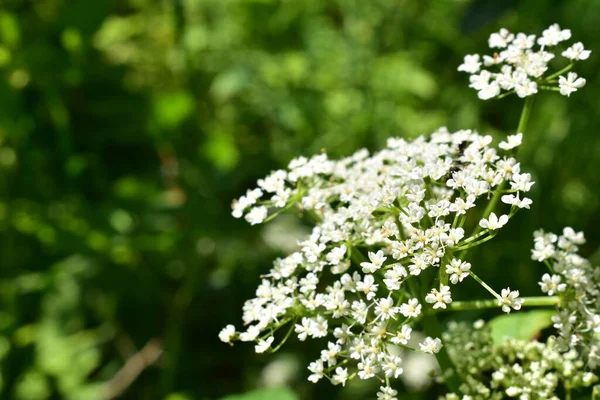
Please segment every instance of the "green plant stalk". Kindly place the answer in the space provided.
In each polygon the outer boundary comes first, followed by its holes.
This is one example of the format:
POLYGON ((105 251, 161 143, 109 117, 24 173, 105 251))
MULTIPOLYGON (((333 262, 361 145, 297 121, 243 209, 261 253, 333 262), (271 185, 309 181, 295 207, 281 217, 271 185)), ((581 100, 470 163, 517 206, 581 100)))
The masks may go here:
MULTIPOLYGON (((435 312, 458 311, 479 310, 499 307, 497 299, 484 299, 486 300, 462 301, 453 302, 448 305, 446 309, 436 309, 435 312)), ((548 307, 557 305, 560 300, 558 296, 539 296, 535 297, 528 297, 522 298, 526 301, 521 305, 524 307, 548 307)))
MULTIPOLYGON (((517 129, 517 133, 525 133, 526 127, 527 127, 533 104, 534 96, 528 96, 525 101, 524 106, 522 111, 517 129)), ((488 218, 493 211, 496 207, 502 195, 504 188, 506 185, 506 180, 497 187, 492 198, 483 213, 482 218, 488 218)), ((478 234, 483 228, 478 224, 471 236, 478 234)), ((464 251, 461 256, 465 255, 464 251)))
MULTIPOLYGON (((451 359, 446 349, 445 345, 443 345, 439 352, 435 354, 437 360, 444 377, 444 381, 452 392, 457 394, 461 393, 459 388, 461 384, 461 380, 451 359)), ((442 331, 438 320, 435 315, 425 315, 422 320, 423 324, 423 328, 426 335, 436 338, 442 338, 442 331)))
POLYGON ((488 285, 471 270, 469 270, 469 274, 491 294, 497 299, 500 300, 502 297, 494 290, 488 285))

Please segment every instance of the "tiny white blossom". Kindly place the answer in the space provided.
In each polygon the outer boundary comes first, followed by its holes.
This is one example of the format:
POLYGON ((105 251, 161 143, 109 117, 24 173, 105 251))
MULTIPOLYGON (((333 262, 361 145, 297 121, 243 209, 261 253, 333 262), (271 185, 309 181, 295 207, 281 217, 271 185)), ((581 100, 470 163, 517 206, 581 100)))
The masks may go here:
POLYGON ((569 97, 571 93, 577 91, 577 89, 581 88, 586 85, 586 81, 583 77, 578 77, 576 73, 572 72, 569 72, 566 79, 563 75, 559 77, 559 88, 560 94, 569 97))
POLYGON ((585 50, 583 45, 581 42, 577 42, 562 52, 562 56, 571 60, 585 60, 589 58, 591 51, 589 50, 585 50))
POLYGON ((532 204, 532 200, 526 197, 522 198, 521 200, 517 194, 517 196, 510 194, 508 195, 504 195, 501 197, 501 201, 506 204, 513 205, 514 205, 520 208, 525 208, 529 209, 531 204, 532 204))
POLYGON ((521 307, 525 300, 520 298, 519 297, 519 290, 511 291, 509 287, 505 289, 502 289, 501 293, 501 297, 498 301, 498 305, 502 306, 502 311, 506 312, 510 314, 511 308, 515 310, 520 310, 521 307))
POLYGON ((561 282, 561 275, 553 275, 551 276, 547 273, 542 276, 542 281, 538 283, 541 287, 542 292, 546 293, 551 296, 558 292, 562 292, 566 290, 566 284, 561 282))
POLYGON ((379 301, 375 307, 375 315, 379 318, 384 321, 390 318, 394 319, 398 311, 398 308, 393 306, 395 301, 389 297, 385 298, 379 300, 379 301))
POLYGON ((433 288, 430 293, 426 295, 425 300, 427 303, 434 304, 433 307, 434 309, 441 308, 446 309, 446 305, 452 303, 450 288, 449 286, 444 286, 438 291, 437 289, 433 288))
POLYGON ((262 223, 267 216, 268 212, 267 208, 263 206, 258 207, 252 208, 248 214, 246 214, 245 219, 252 225, 254 225, 262 223))
POLYGON ((437 338, 426 337, 422 344, 421 342, 419 345, 420 350, 426 353, 430 354, 434 354, 438 353, 441 349, 442 348, 442 344, 441 339, 437 338))
POLYGON ((568 40, 571 36, 571 31, 567 29, 562 30, 558 24, 553 24, 547 29, 542 32, 542 37, 537 40, 538 44, 544 46, 553 46, 565 40, 568 40))
POLYGON ((308 368, 311 373, 312 371, 312 373, 308 378, 308 380, 314 383, 318 382, 324 375, 324 365, 322 361, 320 360, 316 360, 310 364, 308 368))
POLYGON ((236 332, 234 325, 229 324, 226 327, 221 330, 218 336, 221 341, 226 343, 230 343, 234 336, 235 336, 236 332))
POLYGON ((480 57, 477 53, 473 55, 466 55, 464 58, 463 64, 462 64, 458 67, 458 71, 461 71, 473 74, 478 72, 481 66, 480 57))
POLYGON ((270 336, 265 340, 260 339, 257 345, 255 345, 255 352, 261 354, 259 353, 263 353, 268 349, 269 349, 274 340, 274 336, 270 336))
POLYGON ((397 334, 391 338, 392 343, 399 345, 397 344, 407 345, 411 337, 412 329, 409 325, 403 325, 401 329, 395 333, 397 334))
POLYGON ((416 298, 411 298, 408 302, 401 305, 400 308, 400 313, 406 317, 417 317, 420 315, 422 306, 421 305, 416 298))
POLYGON ((363 262, 360 264, 362 268, 363 273, 373 273, 381 267, 383 263, 388 257, 384 257, 384 254, 382 250, 380 250, 376 253, 368 252, 370 262, 363 262))
POLYGON ((450 275, 449 279, 453 284, 457 284, 458 282, 462 282, 469 274, 471 268, 471 264, 463 261, 459 259, 452 259, 450 263, 446 267, 446 273, 450 275))
POLYGON ((503 226, 508 222, 508 215, 502 215, 498 218, 495 213, 492 212, 487 219, 484 218, 480 220, 479 224, 482 228, 486 229, 495 230, 499 229, 503 226))
POLYGON ((507 47, 510 42, 514 39, 514 34, 510 33, 507 29, 503 28, 497 33, 494 33, 490 35, 488 42, 489 48, 503 48, 507 47))
POLYGON ((345 384, 348 378, 348 372, 347 368, 337 367, 335 371, 335 374, 331 377, 331 381, 333 385, 337 385, 342 384, 340 385, 345 386, 345 384))
POLYGON ((506 142, 502 141, 499 145, 499 147, 505 150, 509 150, 514 148, 518 146, 522 143, 523 134, 521 133, 517 133, 519 134, 508 136, 506 142))
POLYGON ((537 83, 528 79, 525 79, 515 85, 515 91, 518 97, 523 98, 538 93, 537 87, 537 83))
POLYGON ((381 386, 379 391, 377 394, 377 400, 398 400, 396 396, 397 396, 397 391, 393 389, 390 387, 381 386))
POLYGON ((368 273, 362 280, 356 283, 356 289, 361 292, 362 292, 366 295, 368 300, 370 300, 374 297, 376 293, 378 288, 378 284, 375 284, 375 280, 373 276, 368 273))

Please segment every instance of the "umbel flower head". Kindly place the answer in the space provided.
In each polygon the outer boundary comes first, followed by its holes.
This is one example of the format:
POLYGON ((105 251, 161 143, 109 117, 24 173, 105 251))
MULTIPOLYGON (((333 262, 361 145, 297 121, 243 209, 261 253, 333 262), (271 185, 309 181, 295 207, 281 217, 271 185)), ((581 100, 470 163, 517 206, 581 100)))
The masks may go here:
POLYGON ((571 31, 567 29, 561 29, 557 23, 542 32, 540 37, 523 33, 514 34, 503 28, 498 32, 491 35, 488 42, 490 48, 495 52, 491 55, 483 55, 475 54, 465 56, 463 64, 458 67, 458 71, 462 71, 470 74, 470 86, 478 91, 479 98, 485 100, 493 98, 505 93, 515 93, 522 98, 536 94, 540 90, 557 90, 563 95, 568 96, 585 85, 586 81, 573 72, 569 72, 566 77, 562 75, 571 69, 577 61, 589 59, 591 51, 585 50, 582 43, 578 42, 562 51, 557 48, 563 42, 571 38, 571 31), (566 67, 554 74, 546 75, 549 69, 549 64, 558 54, 570 62, 566 67))
POLYGON ((579 356, 587 361, 587 366, 594 369, 600 366, 600 267, 594 266, 586 259, 577 254, 580 245, 585 243, 583 232, 575 232, 572 228, 568 227, 563 230, 562 236, 540 230, 534 233, 534 248, 531 255, 534 260, 544 262, 548 266, 549 272, 543 276, 540 285, 542 291, 549 295, 558 295, 560 299, 557 315, 553 317, 554 326, 558 331, 557 343, 561 350, 566 351, 570 350, 578 352, 579 356))
MULTIPOLYGON (((395 379, 403 372, 401 350, 411 350, 434 354, 443 349, 441 338, 428 337, 415 348, 408 347, 412 330, 424 314, 449 308, 452 304, 452 287, 473 274, 471 265, 457 257, 457 252, 481 244, 495 235, 520 208, 527 208, 531 202, 525 195, 533 183, 529 174, 521 172, 520 164, 506 152, 519 144, 521 139, 512 140, 506 150, 491 147, 492 138, 466 129, 452 134, 444 127, 427 137, 420 137, 411 142, 397 138, 389 138, 386 149, 371 155, 365 149, 340 160, 330 160, 324 153, 308 159, 301 157, 291 161, 287 170, 279 170, 258 181, 258 186, 233 203, 233 215, 254 224, 268 221, 284 210, 295 207, 312 217, 315 223, 312 233, 299 243, 299 251, 277 260, 256 291, 256 297, 247 301, 243 308, 244 330, 238 331, 230 324, 219 334, 222 341, 238 340, 256 343, 256 352, 274 351, 290 336, 295 334, 300 341, 323 338, 325 346, 320 355, 308 368, 311 373, 308 379, 314 382, 326 377, 334 384, 344 385, 348 379, 395 379), (513 195, 518 201, 504 201, 507 213, 482 215, 475 205, 489 203, 492 195, 513 195), (476 232, 467 236, 464 226, 476 226, 476 232)), ((519 308, 522 301, 510 290, 504 295, 494 294, 505 311, 519 308)), ((382 398, 395 398, 395 391, 385 385, 377 395, 382 398)))

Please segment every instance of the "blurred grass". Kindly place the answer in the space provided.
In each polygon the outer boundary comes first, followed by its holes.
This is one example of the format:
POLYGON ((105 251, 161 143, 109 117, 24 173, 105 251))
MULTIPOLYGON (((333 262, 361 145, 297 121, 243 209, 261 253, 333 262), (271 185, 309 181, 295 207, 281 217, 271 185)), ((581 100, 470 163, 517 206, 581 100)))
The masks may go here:
MULTIPOLYGON (((0 397, 26 400, 102 398, 124 362, 153 339, 161 339, 166 353, 158 364, 148 366, 127 389, 123 398, 207 399, 247 391, 270 381, 264 365, 280 358, 255 357, 250 346, 229 347, 217 342, 217 331, 226 324, 239 321, 242 301, 253 294, 259 276, 295 239, 283 243, 277 232, 302 232, 304 228, 292 219, 253 229, 229 215, 229 203, 270 170, 283 167, 294 156, 327 150, 333 156, 346 155, 359 148, 379 149, 390 136, 414 137, 446 124, 451 129, 472 128, 500 137, 514 131, 522 103, 518 98, 481 103, 456 69, 465 54, 485 51, 488 35, 501 27, 535 33, 556 22, 573 30, 573 38, 592 50, 592 57, 577 70, 589 83, 569 99, 545 93, 536 102, 530 131, 520 155, 526 170, 535 171, 534 206, 494 240, 474 253, 472 263, 483 278, 492 279, 500 286, 517 286, 525 296, 538 294, 539 265, 528 260, 534 228, 556 230, 567 224, 586 232, 589 242, 584 251, 598 254, 600 216, 598 199, 600 142, 596 133, 599 88, 598 69, 600 3, 591 0, 555 1, 527 0, 522 2, 371 0, 201 0, 163 1, 5 0, 0 11, 0 397)), ((363 391, 357 385, 345 390, 305 382, 305 364, 317 355, 316 349, 291 343, 286 350, 294 372, 276 382, 290 384, 302 398, 361 398, 363 391)), ((483 296, 475 286, 463 290, 465 299, 483 296)), ((494 314, 470 314, 457 316, 466 319, 494 314)), ((433 391, 412 398, 431 398, 433 391)))

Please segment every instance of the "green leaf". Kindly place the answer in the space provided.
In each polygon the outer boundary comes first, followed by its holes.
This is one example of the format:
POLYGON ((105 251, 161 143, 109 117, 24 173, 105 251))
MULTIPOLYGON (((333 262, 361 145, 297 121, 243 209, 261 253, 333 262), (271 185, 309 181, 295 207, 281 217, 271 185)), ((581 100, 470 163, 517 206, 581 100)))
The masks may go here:
POLYGON ((220 400, 297 400, 298 398, 294 392, 289 389, 285 388, 275 388, 271 389, 261 389, 245 393, 244 394, 232 395, 221 398, 220 400))
POLYGON ((164 128, 176 128, 187 118, 192 114, 195 106, 195 101, 192 95, 185 91, 176 92, 159 95, 154 100, 154 110, 156 119, 159 125, 164 128))
POLYGON ((549 310, 536 310, 534 311, 513 313, 508 315, 502 315, 492 319, 489 323, 492 333, 492 337, 495 343, 499 344, 503 343, 506 338, 511 338, 528 341, 533 339, 541 330, 551 325, 551 317, 555 315, 555 311, 549 310))

